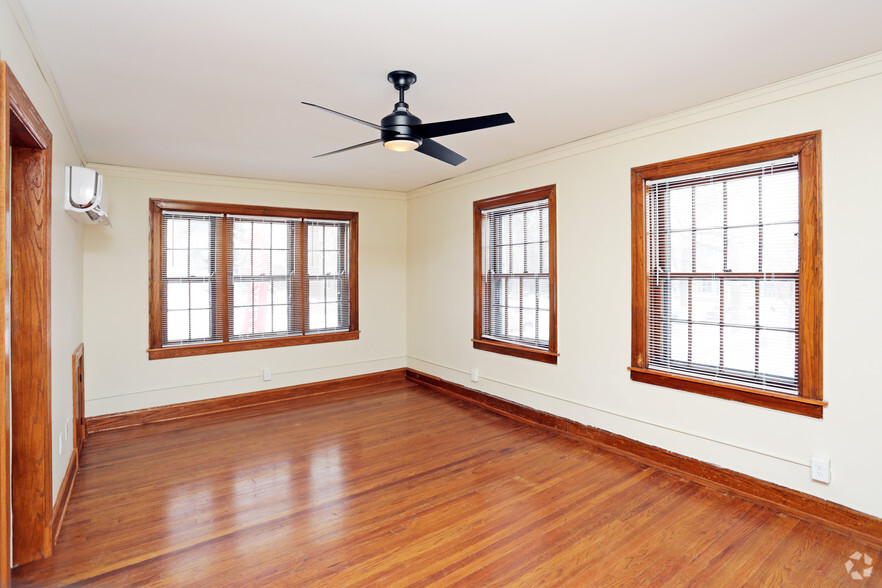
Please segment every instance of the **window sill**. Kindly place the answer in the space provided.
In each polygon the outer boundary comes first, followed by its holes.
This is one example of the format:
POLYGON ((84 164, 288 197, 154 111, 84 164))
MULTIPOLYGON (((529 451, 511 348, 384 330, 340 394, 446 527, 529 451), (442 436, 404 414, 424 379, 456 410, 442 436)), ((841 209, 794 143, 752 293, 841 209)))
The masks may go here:
POLYGON ((551 364, 557 364, 558 353, 526 347, 485 339, 472 339, 474 348, 476 349, 538 361, 551 364))
POLYGON ((218 343, 203 344, 147 349, 149 360, 181 357, 186 357, 211 354, 263 349, 340 341, 355 340, 359 339, 360 331, 341 332, 317 334, 289 337, 218 343))
POLYGON ((823 408, 828 404, 823 401, 757 389, 713 382, 641 368, 629 367, 631 380, 725 399, 820 419, 823 415, 823 408))

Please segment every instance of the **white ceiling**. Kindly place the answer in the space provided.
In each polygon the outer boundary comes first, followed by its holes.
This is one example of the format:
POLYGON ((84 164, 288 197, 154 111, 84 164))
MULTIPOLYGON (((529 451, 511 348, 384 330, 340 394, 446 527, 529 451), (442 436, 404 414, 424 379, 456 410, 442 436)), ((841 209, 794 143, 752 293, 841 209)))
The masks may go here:
POLYGON ((412 0, 126 0, 20 0, 20 5, 60 93, 87 162, 224 175, 405 191, 616 128, 713 100, 882 50, 882 3, 878 0, 744 0, 728 3, 703 0, 635 0, 624 2, 585 0, 446 0, 439 2, 412 0), (376 123, 391 110, 398 95, 385 76, 393 69, 410 69, 420 78, 406 96, 412 112, 428 122, 508 111, 516 124, 438 139, 468 159, 456 168, 415 152, 395 153, 375 145, 320 159, 311 156, 379 137, 372 129, 299 104, 307 100, 376 123))

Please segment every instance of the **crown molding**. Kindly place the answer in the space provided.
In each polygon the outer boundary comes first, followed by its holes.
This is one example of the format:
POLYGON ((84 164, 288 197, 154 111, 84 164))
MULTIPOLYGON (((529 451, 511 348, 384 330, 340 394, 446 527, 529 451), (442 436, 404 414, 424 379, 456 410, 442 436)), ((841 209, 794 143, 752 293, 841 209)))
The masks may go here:
POLYGON ((406 200, 406 192, 401 192, 293 182, 280 180, 269 180, 195 173, 159 170, 97 163, 89 163, 89 167, 94 169, 108 177, 159 182, 170 182, 208 186, 282 192, 334 196, 381 199, 401 201, 406 200))
POLYGON ((81 164, 85 165, 87 160, 82 149, 76 132, 69 118, 67 110, 50 70, 44 59, 25 15, 18 0, 6 0, 18 27, 28 47, 29 51, 49 90, 64 125, 76 151, 81 164))
POLYGON ((882 74, 882 51, 859 58, 679 111, 595 135, 463 175, 415 189, 407 192, 407 198, 411 200, 526 169, 576 156, 622 143, 745 111, 882 74))

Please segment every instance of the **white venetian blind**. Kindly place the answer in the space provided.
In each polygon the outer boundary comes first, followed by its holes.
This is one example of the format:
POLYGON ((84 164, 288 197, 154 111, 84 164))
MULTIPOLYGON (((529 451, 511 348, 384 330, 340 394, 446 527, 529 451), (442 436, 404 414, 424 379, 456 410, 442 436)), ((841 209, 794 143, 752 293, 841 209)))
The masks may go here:
POLYGON ((232 248, 228 260, 228 297, 230 308, 229 341, 289 336, 302 334, 294 303, 297 299, 298 280, 295 274, 298 237, 301 223, 300 219, 243 216, 230 215, 227 222, 229 232, 228 241, 232 248))
POLYGON ((647 182, 646 221, 648 332, 648 368, 793 394, 797 394, 799 311, 799 170, 796 156, 786 159, 647 182))
POLYGON ((306 313, 307 333, 345 331, 349 330, 350 320, 350 227, 348 221, 305 219, 307 235, 307 274, 305 280, 308 294, 307 299, 308 308, 306 313))
POLYGON ((217 243, 220 220, 219 215, 163 211, 161 232, 162 244, 161 276, 162 334, 163 346, 170 346, 203 342, 216 342, 222 340, 223 335, 219 316, 215 311, 219 298, 219 280, 217 252, 217 243))
POLYGON ((546 350, 549 348, 550 303, 549 288, 549 210, 548 199, 490 209, 483 211, 481 220, 482 254, 482 337, 546 350))

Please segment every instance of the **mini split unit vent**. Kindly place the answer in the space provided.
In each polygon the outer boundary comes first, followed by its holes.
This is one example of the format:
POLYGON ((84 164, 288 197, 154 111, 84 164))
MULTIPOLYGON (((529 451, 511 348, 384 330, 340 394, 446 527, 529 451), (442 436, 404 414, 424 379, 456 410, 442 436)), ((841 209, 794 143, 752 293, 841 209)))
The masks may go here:
POLYGON ((110 225, 109 215, 101 208, 103 185, 103 176, 95 171, 84 167, 68 166, 65 169, 65 198, 64 207, 67 213, 76 221, 83 224, 99 224, 110 225))

